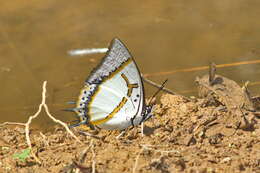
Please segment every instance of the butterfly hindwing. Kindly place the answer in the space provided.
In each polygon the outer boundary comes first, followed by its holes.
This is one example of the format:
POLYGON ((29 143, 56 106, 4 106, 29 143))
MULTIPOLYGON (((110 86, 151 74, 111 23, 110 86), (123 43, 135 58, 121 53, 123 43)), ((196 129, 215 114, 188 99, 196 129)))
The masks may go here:
POLYGON ((100 64, 91 74, 86 81, 85 87, 81 92, 77 105, 82 111, 78 112, 79 116, 85 116, 90 124, 95 125, 101 128, 110 129, 124 129, 132 124, 136 125, 140 123, 142 118, 142 112, 144 108, 144 96, 143 85, 139 71, 134 60, 126 48, 120 40, 114 39, 108 52, 100 64))

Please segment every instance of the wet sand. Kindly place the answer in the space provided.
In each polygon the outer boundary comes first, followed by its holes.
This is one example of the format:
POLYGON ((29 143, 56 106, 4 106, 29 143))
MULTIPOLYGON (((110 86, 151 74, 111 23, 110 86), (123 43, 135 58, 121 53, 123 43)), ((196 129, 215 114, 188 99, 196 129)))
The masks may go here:
POLYGON ((192 97, 188 97, 166 94, 162 95, 160 102, 156 105, 154 117, 145 122, 143 137, 140 132, 140 127, 130 128, 119 139, 115 138, 121 133, 118 131, 111 131, 101 130, 97 132, 90 131, 95 137, 86 136, 79 132, 83 128, 74 128, 73 131, 76 135, 83 143, 81 144, 75 141, 62 127, 58 126, 51 132, 41 132, 37 130, 31 130, 30 136, 32 143, 32 151, 42 164, 38 164, 31 155, 22 159, 15 158, 14 154, 20 153, 28 147, 25 138, 25 132, 24 128, 17 126, 0 126, 0 172, 44 172, 69 172, 77 168, 84 172, 92 172, 95 167, 95 172, 102 173, 109 172, 158 173, 181 172, 195 173, 234 172, 260 172, 260 144, 260 140, 259 136, 260 132, 259 115, 259 97, 255 96, 250 96, 246 85, 241 87, 231 80, 219 75, 214 75, 213 83, 208 81, 208 75, 196 79, 200 98, 192 97), (84 151, 85 155, 81 155, 84 151))

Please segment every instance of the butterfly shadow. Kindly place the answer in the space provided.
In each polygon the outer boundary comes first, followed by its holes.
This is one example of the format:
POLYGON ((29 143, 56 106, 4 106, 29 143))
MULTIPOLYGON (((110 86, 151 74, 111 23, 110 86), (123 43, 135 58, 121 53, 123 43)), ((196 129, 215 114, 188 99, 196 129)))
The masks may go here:
POLYGON ((153 127, 151 127, 144 125, 143 133, 148 136, 152 135, 153 133, 154 135, 154 131, 160 127, 160 125, 153 127))

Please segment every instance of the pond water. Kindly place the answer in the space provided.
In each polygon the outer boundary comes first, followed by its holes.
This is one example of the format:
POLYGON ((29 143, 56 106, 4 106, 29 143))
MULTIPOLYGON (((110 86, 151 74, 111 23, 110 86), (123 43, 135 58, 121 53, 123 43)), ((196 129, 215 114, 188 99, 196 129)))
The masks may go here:
MULTIPOLYGON (((142 73, 155 82, 160 83, 168 79, 167 87, 176 92, 187 95, 195 95, 196 91, 194 82, 195 77, 205 74, 207 70, 186 71, 180 69, 187 69, 206 66, 211 62, 218 64, 231 64, 231 66, 218 68, 217 73, 237 81, 241 85, 247 81, 251 81, 250 90, 255 94, 260 93, 259 81, 260 71, 260 11, 260 0, 227 0, 209 1, 205 0, 189 1, 184 0, 146 1, 89 1, 83 0, 73 1, 67 0, 59 1, 47 0, 43 1, 14 0, 1 2, 0 11, 0 89, 1 93, 0 106, 0 122, 11 121, 23 122, 38 109, 38 105, 41 101, 41 92, 43 80, 48 80, 47 91, 47 102, 52 114, 63 121, 68 121, 74 118, 71 113, 60 111, 67 107, 66 102, 75 100, 85 80, 92 68, 96 66, 103 54, 92 55, 77 57, 70 57, 67 52, 74 49, 107 47, 114 37, 120 38, 128 47, 135 59, 142 73), (239 62, 246 62, 242 65, 233 64, 239 62)), ((54 124, 42 112, 38 119, 33 122, 35 127, 50 127, 54 124)), ((156 90, 146 84, 146 91, 148 98, 156 90)))

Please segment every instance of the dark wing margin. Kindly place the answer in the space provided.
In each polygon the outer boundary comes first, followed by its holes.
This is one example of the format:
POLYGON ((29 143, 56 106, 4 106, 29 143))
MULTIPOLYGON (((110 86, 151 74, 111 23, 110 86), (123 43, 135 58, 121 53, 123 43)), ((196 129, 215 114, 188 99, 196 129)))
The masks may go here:
POLYGON ((107 76, 118 68, 125 62, 130 58, 132 57, 127 49, 124 45, 119 39, 115 38, 116 39, 113 39, 111 43, 108 51, 105 56, 102 60, 100 64, 93 70, 92 71, 89 77, 87 78, 85 82, 89 84, 97 84, 101 83, 103 79, 107 77, 107 76))

